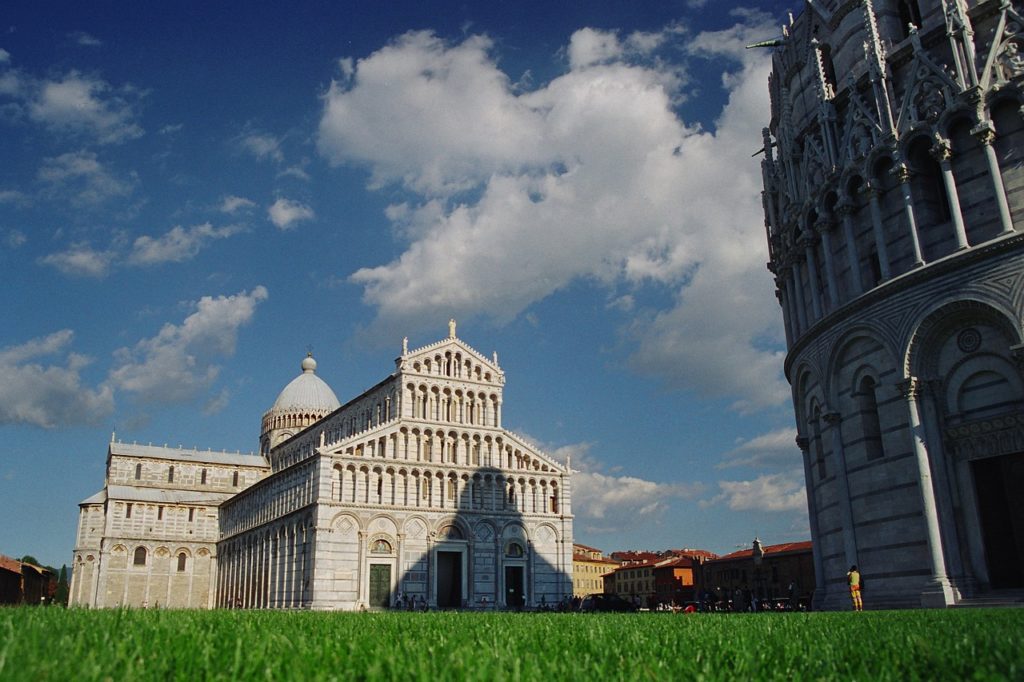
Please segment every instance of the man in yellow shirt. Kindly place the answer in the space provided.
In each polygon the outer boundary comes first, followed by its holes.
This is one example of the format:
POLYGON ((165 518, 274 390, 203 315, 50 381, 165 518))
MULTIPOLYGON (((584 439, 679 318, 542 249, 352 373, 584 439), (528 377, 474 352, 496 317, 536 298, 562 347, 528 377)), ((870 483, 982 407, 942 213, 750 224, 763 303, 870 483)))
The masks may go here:
POLYGON ((847 575, 850 592, 854 611, 862 611, 863 607, 861 593, 861 577, 856 565, 852 565, 847 575))

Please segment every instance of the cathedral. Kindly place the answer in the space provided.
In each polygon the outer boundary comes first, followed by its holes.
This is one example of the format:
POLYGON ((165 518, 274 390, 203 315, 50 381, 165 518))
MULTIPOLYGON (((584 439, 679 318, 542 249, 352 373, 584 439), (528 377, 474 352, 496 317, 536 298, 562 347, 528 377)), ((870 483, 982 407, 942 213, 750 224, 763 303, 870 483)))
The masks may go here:
POLYGON ((783 28, 782 38, 761 44, 774 48, 770 81, 771 119, 763 134, 763 196, 770 261, 787 337, 786 375, 791 385, 806 483, 814 556, 817 608, 851 608, 845 573, 856 564, 865 580, 865 607, 946 606, 1024 589, 1024 357, 1024 11, 1019 0, 815 0, 783 28))
POLYGON ((411 351, 406 340, 391 375, 342 406, 331 388, 315 374, 317 365, 311 354, 262 418, 258 455, 124 443, 112 438, 108 448, 105 487, 81 503, 69 603, 95 607, 273 608, 352 610, 372 608, 530 608, 556 603, 572 592, 572 527, 570 470, 502 426, 504 373, 495 354, 488 359, 458 338, 451 320, 447 339, 411 351))

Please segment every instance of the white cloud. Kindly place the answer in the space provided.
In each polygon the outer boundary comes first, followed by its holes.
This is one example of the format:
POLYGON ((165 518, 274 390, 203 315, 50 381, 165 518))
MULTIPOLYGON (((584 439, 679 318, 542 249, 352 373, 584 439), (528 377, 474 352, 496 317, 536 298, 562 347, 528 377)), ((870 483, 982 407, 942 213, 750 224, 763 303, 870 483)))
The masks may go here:
POLYGON ((70 245, 67 249, 44 256, 39 259, 40 263, 53 267, 65 275, 101 278, 107 275, 116 256, 114 250, 97 250, 85 242, 78 242, 70 245))
POLYGON ((243 197, 229 195, 224 197, 219 208, 220 212, 231 214, 243 209, 248 209, 255 206, 255 202, 243 197))
POLYGON ((92 35, 83 31, 76 31, 69 34, 67 36, 77 44, 77 45, 87 47, 99 47, 103 45, 103 42, 99 39, 92 35))
POLYGON ((20 345, 0 349, 0 424, 9 425, 25 424, 46 428, 95 423, 113 411, 113 393, 109 385, 93 389, 83 386, 80 372, 89 362, 86 357, 66 351, 73 338, 73 331, 65 329, 20 345), (44 365, 34 359, 66 353, 64 363, 44 365))
POLYGON ((95 205, 112 198, 127 196, 132 192, 135 182, 134 175, 127 178, 117 178, 99 161, 95 153, 85 150, 80 150, 45 159, 37 175, 38 179, 48 184, 53 194, 61 196, 69 196, 73 204, 80 206, 95 205))
POLYGON ((135 103, 140 96, 139 92, 130 87, 116 89, 100 78, 72 71, 57 80, 42 80, 35 83, 35 91, 28 108, 30 118, 55 131, 76 134, 84 134, 95 138, 101 144, 118 143, 140 137, 144 132, 136 121, 135 103))
POLYGON ((797 432, 796 428, 789 427, 775 430, 741 442, 738 446, 723 454, 721 462, 717 468, 730 468, 743 466, 750 467, 783 467, 789 469, 796 463, 800 463, 801 454, 795 443, 797 432))
POLYGON ((612 532, 630 528, 639 528, 657 519, 669 506, 673 500, 690 500, 703 493, 702 483, 655 482, 632 476, 602 472, 603 465, 590 454, 591 443, 580 443, 551 450, 552 457, 563 463, 569 461, 574 472, 572 479, 573 512, 579 527, 591 532, 612 532))
POLYGON ((280 140, 270 134, 254 132, 255 133, 248 133, 239 138, 238 142, 243 150, 251 154, 259 160, 270 159, 277 162, 283 161, 284 156, 280 148, 280 140))
POLYGON ((227 388, 223 388, 217 395, 210 398, 204 406, 203 413, 208 416, 217 414, 222 411, 227 406, 230 401, 230 392, 227 388))
POLYGON ((0 47, 0 64, 5 64, 10 62, 11 57, 10 53, 6 50, 0 47))
POLYGON ((208 241, 219 239, 224 239, 243 231, 243 226, 233 225, 217 228, 208 223, 188 227, 176 226, 164 234, 156 238, 145 235, 139 237, 134 241, 132 249, 127 258, 128 263, 134 265, 152 265, 169 262, 181 262, 193 258, 208 241))
POLYGON ((420 195, 420 202, 395 206, 387 213, 407 247, 395 261, 353 272, 350 280, 364 287, 364 301, 378 310, 370 333, 385 335, 430 324, 440 316, 488 317, 501 325, 579 279, 609 288, 670 287, 675 294, 670 308, 639 310, 624 334, 634 351, 630 365, 671 385, 714 397, 733 396, 735 410, 749 411, 784 402, 789 394, 781 375, 781 318, 766 269, 758 159, 751 159, 767 109, 768 56, 741 48, 766 29, 761 15, 745 15, 734 29, 684 40, 681 28, 669 27, 691 59, 726 57, 733 69, 722 77, 729 101, 711 128, 680 120, 672 106, 682 97, 679 67, 634 57, 661 44, 658 35, 636 35, 622 42, 612 33, 583 29, 572 36, 569 72, 534 90, 520 94, 491 57, 492 42, 478 35, 451 46, 429 33, 410 33, 356 63, 326 93, 317 147, 332 164, 353 163, 370 167, 373 187, 397 184, 420 195))
POLYGON ((23 192, 16 190, 0 190, 0 204, 6 204, 23 205, 29 203, 28 197, 23 192))
POLYGON ((265 287, 258 286, 251 291, 230 296, 204 297, 194 304, 195 311, 186 318, 181 325, 166 323, 156 336, 139 341, 133 348, 122 348, 115 352, 116 367, 110 371, 108 382, 115 388, 133 393, 145 402, 170 403, 187 401, 210 386, 217 377, 220 367, 215 362, 217 358, 233 356, 239 329, 251 320, 259 303, 269 297, 265 287))
POLYGON ((772 512, 801 511, 806 509, 806 491, 802 470, 784 473, 767 474, 759 476, 753 480, 723 481, 718 482, 720 493, 709 500, 702 502, 703 507, 724 503, 730 510, 739 511, 772 512))
POLYGON ((8 231, 4 241, 5 245, 11 250, 19 248, 27 242, 27 236, 21 231, 16 229, 12 229, 8 231))
POLYGON ((272 223, 281 230, 287 230, 292 229, 297 222, 313 219, 315 214, 312 208, 300 202, 283 198, 278 198, 268 209, 268 216, 272 223))
POLYGON ((571 37, 568 52, 570 68, 577 69, 622 57, 623 49, 615 32, 598 30, 590 28, 583 28, 575 32, 571 37))

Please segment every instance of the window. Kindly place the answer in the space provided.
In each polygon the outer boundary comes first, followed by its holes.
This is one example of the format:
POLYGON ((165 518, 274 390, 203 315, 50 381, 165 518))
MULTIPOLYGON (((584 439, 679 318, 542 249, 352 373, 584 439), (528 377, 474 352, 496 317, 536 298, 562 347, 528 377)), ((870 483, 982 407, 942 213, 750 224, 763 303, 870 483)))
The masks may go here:
POLYGON ((898 8, 903 38, 910 37, 909 26, 911 24, 920 29, 922 23, 922 17, 916 0, 900 0, 898 8))
POLYGON ((157 516, 158 520, 162 520, 163 518, 164 507, 162 506, 158 506, 158 514, 157 516))
POLYGON ((233 487, 237 487, 239 483, 239 475, 238 471, 234 471, 233 474, 232 485, 233 487))
POLYGON ((170 483, 174 482, 174 466, 170 466, 169 468, 168 475, 168 482, 170 483))
POLYGON ((139 480, 141 479, 142 467, 141 463, 136 464, 135 473, 135 480, 139 480))
POLYGON ((193 508, 189 508, 188 519, 189 522, 193 522, 195 509, 193 508))
POLYGON ((187 556, 184 552, 178 554, 177 561, 177 572, 183 572, 186 570, 187 556))
POLYGON ((125 518, 130 520, 132 513, 132 507, 133 507, 132 503, 127 503, 126 506, 125 518))
POLYGON ((876 396, 876 383, 872 377, 864 377, 858 386, 858 390, 855 396, 860 417, 862 437, 865 445, 865 453, 868 460, 879 459, 884 455, 876 396))
POLYGON ((821 416, 819 410, 815 408, 812 424, 811 423, 813 436, 812 446, 814 450, 815 460, 817 468, 819 480, 823 480, 827 477, 827 473, 821 431, 821 416))
POLYGON ((201 479, 200 484, 204 486, 207 482, 207 471, 205 468, 201 470, 201 479))
POLYGON ((137 566, 145 566, 147 558, 147 552, 145 547, 139 547, 135 549, 133 560, 133 564, 137 566))

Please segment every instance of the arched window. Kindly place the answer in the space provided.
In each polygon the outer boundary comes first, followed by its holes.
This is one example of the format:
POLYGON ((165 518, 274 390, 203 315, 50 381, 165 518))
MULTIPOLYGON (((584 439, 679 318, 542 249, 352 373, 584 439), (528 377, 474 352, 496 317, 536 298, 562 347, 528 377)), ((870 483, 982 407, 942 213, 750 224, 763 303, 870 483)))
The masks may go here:
POLYGON ((232 485, 233 487, 237 487, 239 483, 239 475, 238 471, 234 471, 236 472, 233 472, 232 485))
POLYGON ((861 436, 864 444, 866 457, 869 460, 879 459, 884 455, 876 396, 876 381, 871 377, 864 377, 861 381, 855 394, 861 427, 861 436))
POLYGON ((175 469, 173 465, 169 467, 168 474, 168 482, 170 483, 174 482, 174 471, 175 469))
POLYGON ((207 482, 207 468, 206 470, 205 468, 201 470, 201 479, 200 484, 204 486, 207 482))
POLYGON ((142 469, 142 465, 143 464, 139 463, 136 465, 135 472, 135 480, 139 480, 141 479, 142 469))
POLYGON ((184 552, 180 552, 177 558, 177 572, 183 572, 186 570, 187 556, 184 552))
POLYGON ((911 172, 911 189, 914 200, 915 219, 922 236, 922 248, 929 244, 939 244, 938 249, 926 250, 925 259, 928 260, 951 253, 955 248, 952 229, 944 229, 951 219, 949 200, 942 174, 942 169, 931 153, 932 142, 929 138, 922 136, 912 142, 908 149, 908 159, 911 172), (936 231, 935 226, 944 226, 936 231))
POLYGON ((827 472, 821 433, 821 416, 819 408, 815 408, 813 415, 811 424, 813 440, 812 444, 819 481, 826 478, 827 472))
POLYGON ((147 550, 143 547, 140 546, 134 551, 133 564, 137 566, 145 566, 147 559, 147 550))
POLYGON ((901 34, 904 39, 910 36, 909 25, 911 24, 921 29, 922 21, 921 13, 916 0, 899 0, 898 7, 900 22, 901 34))

